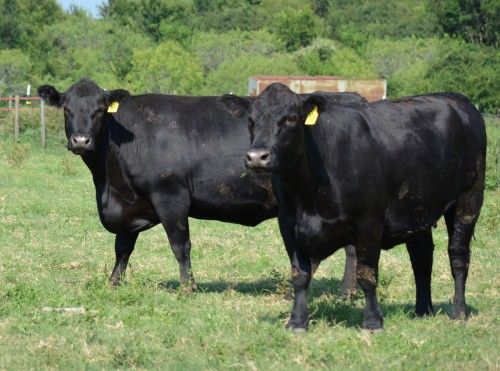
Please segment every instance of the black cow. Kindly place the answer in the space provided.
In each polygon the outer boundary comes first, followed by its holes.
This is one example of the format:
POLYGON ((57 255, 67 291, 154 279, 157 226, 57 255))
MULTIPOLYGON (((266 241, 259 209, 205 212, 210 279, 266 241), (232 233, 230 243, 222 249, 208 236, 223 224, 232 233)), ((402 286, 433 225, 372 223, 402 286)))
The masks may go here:
POLYGON ((431 227, 444 214, 449 236, 449 258, 455 285, 452 317, 466 318, 466 309, 464 293, 469 264, 470 242, 483 200, 486 139, 484 122, 481 115, 465 97, 452 93, 433 94, 347 106, 325 101, 320 95, 298 96, 283 85, 273 84, 253 101, 233 96, 225 96, 220 99, 236 116, 248 115, 252 140, 246 159, 247 167, 272 172, 277 197, 281 200, 279 218, 283 238, 291 255, 295 300, 288 327, 303 332, 307 327, 307 290, 311 275, 311 259, 324 259, 341 246, 354 243, 357 257, 357 280, 365 295, 363 328, 374 330, 382 328, 383 319, 376 295, 380 251, 406 242, 414 272, 416 284, 416 315, 433 313, 430 285, 433 251, 431 227), (316 108, 321 114, 314 126, 304 126, 304 119, 316 108))
MULTIPOLYGON (((217 97, 186 97, 151 94, 131 97, 125 90, 104 91, 91 81, 83 79, 72 86, 64 94, 45 84, 38 89, 39 95, 50 105, 64 109, 67 148, 80 156, 91 171, 96 190, 97 207, 101 222, 106 229, 116 235, 115 245, 116 261, 110 280, 114 284, 119 284, 139 233, 161 223, 166 231, 172 250, 180 266, 180 282, 188 290, 196 287, 191 270, 188 216, 196 218, 217 220, 252 226, 277 215, 277 203, 272 191, 270 175, 247 173, 242 158, 250 139, 245 120, 236 120, 217 104, 217 97), (118 112, 107 112, 109 106, 118 112)), ((354 289, 355 283, 354 269, 355 263, 354 249, 346 249, 347 256, 343 290, 348 293, 354 289)), ((360 96, 332 94, 327 99, 361 100, 360 96)))

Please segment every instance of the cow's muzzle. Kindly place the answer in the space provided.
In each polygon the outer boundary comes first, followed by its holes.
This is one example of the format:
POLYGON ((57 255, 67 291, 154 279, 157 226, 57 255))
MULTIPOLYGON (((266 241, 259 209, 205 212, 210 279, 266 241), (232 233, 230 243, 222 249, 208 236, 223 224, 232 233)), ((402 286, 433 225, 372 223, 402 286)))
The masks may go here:
POLYGON ((76 154, 82 154, 89 150, 93 149, 93 142, 91 136, 87 134, 79 133, 75 133, 77 134, 72 134, 70 138, 70 145, 71 143, 70 149, 76 154))
POLYGON ((261 170, 269 170, 271 165, 271 156, 270 151, 263 149, 252 149, 247 152, 245 162, 246 167, 250 169, 261 170))

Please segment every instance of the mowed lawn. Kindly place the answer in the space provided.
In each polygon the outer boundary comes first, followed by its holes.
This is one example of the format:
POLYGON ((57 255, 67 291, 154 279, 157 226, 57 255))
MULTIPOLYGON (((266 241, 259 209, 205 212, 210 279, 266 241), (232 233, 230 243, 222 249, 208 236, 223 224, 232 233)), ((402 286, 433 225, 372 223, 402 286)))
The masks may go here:
MULTIPOLYGON (((339 296, 344 254, 340 251, 323 263, 312 281, 309 299, 311 314, 310 331, 298 337, 283 328, 292 305, 288 260, 274 219, 253 228, 208 221, 191 220, 193 269, 200 291, 188 295, 178 290, 178 267, 161 228, 157 227, 141 234, 131 260, 125 284, 118 288, 111 288, 106 281, 114 263, 113 236, 99 224, 90 173, 79 158, 68 153, 61 144, 42 151, 34 141, 29 145, 28 158, 19 165, 8 164, 13 146, 0 141, 0 369, 89 369, 132 368, 189 369, 299 369, 304 368, 369 369, 498 369, 500 365, 499 287, 500 283, 499 235, 500 231, 500 192, 498 188, 487 190, 483 210, 472 245, 472 255, 466 295, 471 314, 467 323, 448 319, 453 286, 446 249, 447 239, 443 222, 439 222, 434 237, 436 247, 432 282, 436 316, 415 320, 411 315, 414 303, 414 284, 409 260, 404 245, 381 253, 379 296, 385 317, 385 332, 373 334, 360 330, 363 300, 361 293, 346 302, 339 296), (59 312, 57 308, 77 308, 75 313, 59 312)), ((497 125, 489 127, 490 143, 496 143, 496 150, 490 152, 490 171, 498 171, 498 146, 500 130, 497 125)))

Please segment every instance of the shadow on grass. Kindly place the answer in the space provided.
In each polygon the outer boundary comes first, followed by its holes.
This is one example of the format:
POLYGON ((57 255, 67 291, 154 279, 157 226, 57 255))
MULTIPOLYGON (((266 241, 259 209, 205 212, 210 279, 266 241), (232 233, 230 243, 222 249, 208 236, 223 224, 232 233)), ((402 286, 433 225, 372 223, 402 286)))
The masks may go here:
MULTIPOLYGON (((311 314, 311 320, 322 320, 331 325, 343 323, 348 327, 360 327, 362 323, 362 315, 364 303, 364 296, 359 289, 349 300, 342 296, 342 281, 334 278, 312 279, 309 291, 309 310, 311 314)), ((198 294, 209 293, 221 293, 232 290, 245 295, 261 296, 266 295, 278 295, 291 301, 293 297, 293 291, 289 280, 282 277, 261 278, 252 282, 229 282, 225 281, 203 282, 197 282, 198 288, 198 294)), ((417 320, 421 317, 414 316, 414 303, 401 303, 389 304, 381 302, 381 308, 385 318, 400 315, 417 320)), ((449 316, 452 311, 451 302, 434 302, 434 315, 444 314, 449 316)), ((284 312, 278 315, 259 317, 263 321, 274 323, 283 321, 290 312, 284 312)), ((179 281, 167 281, 160 283, 160 287, 170 291, 179 291, 179 281)), ((467 306, 468 315, 477 315, 478 311, 475 307, 467 306)))
MULTIPOLYGON (((265 278, 261 278, 255 281, 243 282, 218 281, 206 282, 197 281, 198 292, 207 293, 221 293, 232 290, 245 295, 252 295, 256 296, 267 295, 282 295, 288 299, 292 299, 293 290, 290 279, 276 275, 265 278)), ((342 287, 342 281, 334 278, 329 279, 325 278, 321 278, 317 279, 313 278, 309 290, 310 296, 318 296, 322 294, 341 295, 342 287)), ((180 287, 179 281, 169 280, 159 284, 160 287, 169 291, 178 291, 180 287)))

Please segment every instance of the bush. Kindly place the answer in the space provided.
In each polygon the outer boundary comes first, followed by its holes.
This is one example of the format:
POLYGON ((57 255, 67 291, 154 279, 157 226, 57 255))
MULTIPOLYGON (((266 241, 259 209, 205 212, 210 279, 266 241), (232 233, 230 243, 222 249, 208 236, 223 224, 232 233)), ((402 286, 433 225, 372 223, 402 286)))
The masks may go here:
POLYGON ((208 74, 205 85, 204 93, 217 95, 231 92, 235 94, 242 95, 248 94, 248 78, 253 75, 275 75, 289 75, 300 74, 300 70, 293 59, 290 55, 277 54, 269 57, 258 55, 249 55, 243 56, 224 62, 216 69, 208 74))
POLYGON ((388 97, 397 97, 409 95, 421 94, 431 91, 431 86, 427 76, 429 66, 433 63, 440 49, 444 47, 444 42, 436 38, 420 38, 411 37, 399 40, 382 39, 373 39, 368 42, 364 55, 373 65, 378 75, 388 80, 388 97))
POLYGON ((10 94, 22 94, 26 92, 26 87, 31 81, 30 75, 31 65, 30 58, 20 50, 16 49, 7 49, 5 50, 0 50, 0 96, 10 94))
POLYGON ((132 68, 127 77, 128 82, 132 90, 136 93, 150 92, 180 94, 196 94, 203 84, 203 69, 197 58, 182 47, 178 42, 172 41, 167 41, 155 47, 142 50, 135 50, 132 60, 132 68))
POLYGON ((25 143, 13 142, 4 142, 2 148, 3 146, 4 157, 9 165, 13 167, 20 167, 24 161, 28 159, 29 155, 29 149, 30 149, 29 145, 25 143))
POLYGON ((310 46, 302 49, 295 53, 295 58, 300 68, 306 73, 310 75, 334 75, 352 78, 373 78, 377 77, 375 70, 369 61, 365 60, 353 49, 346 47, 342 47, 333 41, 325 39, 318 39, 310 46))
POLYGON ((274 31, 278 37, 285 45, 286 51, 293 51, 305 46, 309 45, 317 34, 315 20, 312 11, 308 10, 286 10, 277 15, 274 31))
POLYGON ((239 31, 229 31, 225 33, 207 32, 201 32, 194 35, 190 48, 193 54, 197 55, 203 66, 206 72, 208 72, 216 68, 225 61, 233 59, 244 54, 261 55, 265 55, 270 56, 279 50, 281 45, 276 36, 264 30, 256 31, 239 31))
POLYGON ((459 40, 448 39, 443 48, 439 52, 436 58, 427 70, 426 77, 430 82, 431 90, 440 91, 454 91, 459 92, 469 97, 473 103, 477 105, 482 112, 498 113, 500 109, 500 51, 495 48, 479 45, 466 43, 459 40))

